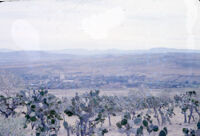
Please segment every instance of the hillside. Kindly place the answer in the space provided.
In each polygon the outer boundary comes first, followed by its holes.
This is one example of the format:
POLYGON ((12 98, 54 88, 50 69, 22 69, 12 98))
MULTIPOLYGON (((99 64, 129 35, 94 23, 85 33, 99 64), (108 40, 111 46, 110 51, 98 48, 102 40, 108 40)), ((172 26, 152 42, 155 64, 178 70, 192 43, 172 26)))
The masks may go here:
POLYGON ((96 55, 88 54, 90 55, 79 55, 62 53, 58 52, 32 51, 2 52, 0 55, 0 70, 12 74, 21 80, 26 87, 38 88, 42 86, 51 89, 65 89, 88 88, 95 88, 99 89, 104 88, 133 88, 143 86, 150 88, 189 88, 197 88, 200 84, 200 53, 196 53, 191 51, 186 52, 170 50, 165 51, 156 49, 154 49, 147 51, 141 51, 141 53, 128 52, 126 53, 107 53, 101 52, 96 55))

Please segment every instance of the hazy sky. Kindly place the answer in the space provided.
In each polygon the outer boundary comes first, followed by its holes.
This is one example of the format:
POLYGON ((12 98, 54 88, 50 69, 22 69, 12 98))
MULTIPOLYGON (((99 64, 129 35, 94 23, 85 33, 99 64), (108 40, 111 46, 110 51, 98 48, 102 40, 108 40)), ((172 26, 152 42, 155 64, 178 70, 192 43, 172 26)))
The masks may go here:
POLYGON ((158 47, 181 48, 200 49, 200 4, 199 0, 56 0, 26 0, 18 2, 8 2, 0 3, 0 48, 32 50, 55 50, 73 48, 98 49, 109 49, 113 48, 122 49, 146 49, 158 47))

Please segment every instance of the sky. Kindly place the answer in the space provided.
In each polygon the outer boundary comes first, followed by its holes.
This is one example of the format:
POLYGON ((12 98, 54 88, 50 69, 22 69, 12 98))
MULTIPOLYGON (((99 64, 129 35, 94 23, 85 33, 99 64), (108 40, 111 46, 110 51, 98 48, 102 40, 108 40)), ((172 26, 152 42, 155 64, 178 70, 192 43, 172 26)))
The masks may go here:
POLYGON ((200 50, 200 4, 199 0, 25 0, 23 1, 17 1, 0 3, 0 48, 20 50, 50 50, 73 49, 87 49, 92 50, 97 49, 101 50, 112 49, 133 50, 142 49, 158 48, 159 47, 185 49, 196 49, 200 50))

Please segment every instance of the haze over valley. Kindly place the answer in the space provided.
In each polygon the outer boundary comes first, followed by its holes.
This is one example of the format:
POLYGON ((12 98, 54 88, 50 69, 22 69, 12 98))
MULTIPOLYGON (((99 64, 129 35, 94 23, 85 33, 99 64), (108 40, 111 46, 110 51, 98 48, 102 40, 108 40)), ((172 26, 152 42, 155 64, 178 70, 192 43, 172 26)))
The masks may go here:
POLYGON ((71 50, 49 51, 27 51, 1 50, 0 57, 0 71, 1 89, 7 86, 6 82, 10 83, 12 88, 25 89, 37 89, 41 88, 52 89, 61 89, 65 90, 70 89, 119 89, 140 88, 140 87, 152 89, 181 88, 199 88, 200 84, 200 51, 196 50, 183 50, 164 48, 156 48, 148 50, 129 51, 121 50, 98 50, 92 51, 80 49, 81 50, 71 50))

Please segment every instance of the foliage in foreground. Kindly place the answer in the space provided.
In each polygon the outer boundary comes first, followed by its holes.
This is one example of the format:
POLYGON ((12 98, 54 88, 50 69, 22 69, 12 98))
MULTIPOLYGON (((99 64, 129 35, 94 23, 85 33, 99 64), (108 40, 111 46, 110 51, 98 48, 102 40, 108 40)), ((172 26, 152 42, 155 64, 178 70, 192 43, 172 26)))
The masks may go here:
MULTIPOLYGON (((0 135, 4 136, 13 135, 18 136, 22 132, 23 132, 22 136, 26 134, 24 128, 28 130, 32 129, 36 136, 57 136, 62 124, 66 130, 67 136, 73 134, 77 136, 103 136, 112 131, 112 127, 106 128, 104 127, 105 119, 108 119, 109 126, 112 126, 111 117, 114 116, 121 116, 121 120, 116 125, 119 133, 125 134, 128 136, 132 135, 138 136, 142 136, 153 133, 154 135, 161 136, 165 136, 169 133, 165 125, 172 125, 171 118, 175 117, 174 110, 175 107, 180 108, 185 117, 184 122, 189 123, 195 121, 194 116, 195 111, 199 116, 199 98, 195 91, 187 92, 183 94, 177 95, 173 99, 166 97, 157 97, 134 94, 127 96, 101 96, 99 91, 91 91, 80 95, 77 93, 72 99, 64 98, 61 99, 51 94, 46 90, 35 90, 31 91, 22 91, 14 96, 0 96, 0 113, 2 116, 1 121, 2 119, 6 121, 6 126, 0 125, 0 135), (72 116, 77 118, 76 123, 73 125, 66 121, 66 118, 71 118, 72 116), (19 117, 24 119, 22 122, 18 120, 19 117), (188 112, 190 116, 186 116, 188 112), (12 120, 14 125, 12 127, 12 120), (9 133, 16 133, 14 134, 7 134, 9 133)), ((184 128, 183 133, 187 136, 198 136, 200 124, 198 121, 197 128, 192 129, 184 128)))

